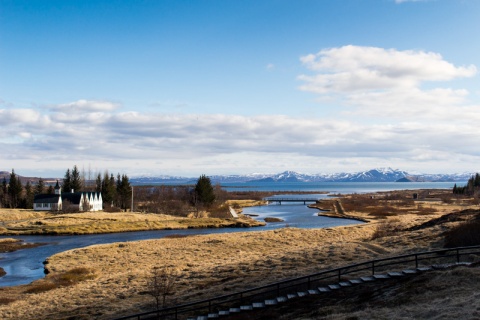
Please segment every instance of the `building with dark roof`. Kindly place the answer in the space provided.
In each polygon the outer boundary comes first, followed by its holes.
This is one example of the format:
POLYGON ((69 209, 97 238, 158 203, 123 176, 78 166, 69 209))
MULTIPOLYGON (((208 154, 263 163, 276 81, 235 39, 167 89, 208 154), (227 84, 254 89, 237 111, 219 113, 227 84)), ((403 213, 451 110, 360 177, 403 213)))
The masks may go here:
POLYGON ((99 211, 103 210, 103 200, 100 192, 78 192, 62 193, 58 181, 55 187, 55 194, 40 194, 35 196, 34 201, 34 211, 56 211, 63 210, 67 205, 69 210, 80 211, 99 211))

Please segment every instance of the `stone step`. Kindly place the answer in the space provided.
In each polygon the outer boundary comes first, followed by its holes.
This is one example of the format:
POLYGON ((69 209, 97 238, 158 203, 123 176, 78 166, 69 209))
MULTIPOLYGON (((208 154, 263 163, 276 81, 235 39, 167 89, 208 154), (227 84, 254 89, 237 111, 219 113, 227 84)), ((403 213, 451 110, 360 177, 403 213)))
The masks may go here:
POLYGON ((328 288, 331 290, 337 290, 341 288, 340 285, 336 284, 330 284, 332 285, 328 285, 328 288))
POLYGON ((244 306, 240 306, 240 310, 243 311, 248 311, 253 310, 253 306, 251 305, 242 305, 244 306))
POLYGON ((403 273, 399 272, 388 272, 388 275, 391 277, 403 277, 404 275, 403 273))
POLYGON ((207 316, 208 319, 212 319, 219 318, 219 314, 217 313, 209 313, 207 316))
POLYGON ((222 310, 218 312, 219 314, 219 316, 226 316, 230 314, 229 310, 222 310))
POLYGON ((343 282, 339 282, 339 285, 342 287, 348 287, 352 286, 352 283, 348 281, 341 281, 343 282))
POLYGON ((278 301, 275 299, 268 299, 270 300, 265 300, 265 306, 269 306, 278 304, 278 301))
POLYGON ((240 308, 230 308, 229 311, 231 313, 237 313, 241 311, 240 308))
POLYGON ((332 291, 329 289, 331 288, 325 287, 319 287, 318 290, 320 293, 324 293, 332 291))
POLYGON ((434 269, 431 267, 420 267, 416 269, 417 271, 422 272, 431 271, 434 269))
POLYGON ((279 297, 276 298, 277 302, 282 303, 282 302, 286 302, 288 299, 287 297, 283 296, 279 297))
POLYGON ((306 292, 297 292, 298 297, 303 297, 308 295, 308 293, 306 292))
POLYGON ((406 269, 402 271, 403 274, 408 275, 416 274, 418 271, 414 269, 406 269))
POLYGON ((196 320, 208 320, 208 317, 206 316, 197 316, 196 320))
POLYGON ((364 282, 360 279, 352 279, 348 281, 353 285, 357 285, 362 283, 364 282))
POLYGON ((374 274, 373 277, 378 280, 387 279, 388 279, 391 277, 387 274, 374 274))
POLYGON ((314 289, 309 289, 308 292, 308 294, 313 295, 319 294, 319 291, 314 289))
POLYGON ((262 302, 254 302, 252 305, 253 308, 264 308, 265 306, 266 305, 262 302))
POLYGON ((371 282, 377 280, 372 276, 367 276, 359 278, 364 282, 371 282))
POLYGON ((287 299, 293 299, 298 297, 299 296, 295 293, 291 294, 287 294, 287 299))

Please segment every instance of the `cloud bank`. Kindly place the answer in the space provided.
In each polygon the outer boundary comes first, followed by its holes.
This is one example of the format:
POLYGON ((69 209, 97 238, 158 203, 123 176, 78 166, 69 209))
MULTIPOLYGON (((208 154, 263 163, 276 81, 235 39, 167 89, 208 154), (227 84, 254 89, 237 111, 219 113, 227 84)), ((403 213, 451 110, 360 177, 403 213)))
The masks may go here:
POLYGON ((156 112, 147 113, 122 110, 120 104, 108 101, 81 100, 36 108, 15 109, 2 100, 0 106, 0 148, 6 151, 0 157, 7 169, 18 165, 43 167, 62 166, 60 170, 82 163, 102 168, 118 168, 130 173, 156 172, 193 175, 201 173, 214 174, 263 171, 274 172, 284 169, 312 172, 354 171, 380 166, 390 166, 427 172, 451 172, 463 168, 476 171, 480 158, 478 124, 480 120, 480 106, 468 101, 469 93, 466 89, 445 86, 456 79, 474 77, 478 71, 474 65, 456 66, 436 53, 410 50, 404 51, 371 47, 346 46, 326 49, 314 54, 305 55, 299 59, 307 71, 298 77, 303 83, 300 90, 314 93, 321 100, 335 101, 343 108, 333 117, 293 117, 277 114, 250 116, 215 114, 175 114, 156 112), (424 89, 426 83, 439 85, 424 89))

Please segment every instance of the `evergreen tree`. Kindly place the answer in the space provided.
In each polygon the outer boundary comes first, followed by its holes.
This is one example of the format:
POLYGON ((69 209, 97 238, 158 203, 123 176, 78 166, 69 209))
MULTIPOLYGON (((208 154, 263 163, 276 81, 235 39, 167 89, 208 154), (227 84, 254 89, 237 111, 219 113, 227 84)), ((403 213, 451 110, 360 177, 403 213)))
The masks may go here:
POLYGON ((7 207, 8 205, 8 188, 6 178, 4 177, 2 182, 2 186, 0 194, 1 195, 0 202, 0 206, 3 207, 7 207))
POLYGON ((45 188, 45 184, 42 178, 41 177, 38 181, 37 185, 35 187, 34 194, 40 194, 44 193, 45 188))
POLYGON ((47 189, 47 194, 54 194, 55 192, 54 186, 53 185, 49 185, 49 187, 47 189))
POLYGON ((82 180, 82 178, 78 169, 76 165, 75 164, 71 172, 71 189, 73 189, 75 193, 76 192, 82 191, 83 187, 82 180))
POLYGON ((102 194, 103 203, 109 206, 113 206, 116 196, 116 183, 113 174, 109 175, 108 171, 105 171, 104 176, 102 182, 102 186, 101 190, 102 194))
POLYGON ((10 175, 9 185, 8 188, 8 192, 10 200, 10 207, 13 208, 17 208, 20 203, 23 189, 19 176, 18 179, 13 169, 10 175))
POLYGON ((100 173, 98 173, 96 180, 95 187, 95 191, 98 192, 102 192, 102 177, 100 173))
POLYGON ((71 184, 71 176, 70 169, 67 169, 67 170, 64 177, 62 187, 62 192, 67 193, 71 192, 72 187, 71 184))
POLYGON ((121 209, 127 210, 130 206, 132 189, 127 175, 125 174, 122 175, 122 177, 119 173, 117 176, 117 193, 118 205, 119 205, 121 209))
POLYGON ((215 199, 215 195, 213 187, 210 178, 205 175, 201 175, 197 181, 195 188, 195 193, 197 202, 199 202, 204 205, 208 207, 212 205, 214 203, 215 199))
POLYGON ((34 191, 30 182, 28 180, 25 186, 25 199, 24 208, 27 209, 33 209, 34 197, 34 191))

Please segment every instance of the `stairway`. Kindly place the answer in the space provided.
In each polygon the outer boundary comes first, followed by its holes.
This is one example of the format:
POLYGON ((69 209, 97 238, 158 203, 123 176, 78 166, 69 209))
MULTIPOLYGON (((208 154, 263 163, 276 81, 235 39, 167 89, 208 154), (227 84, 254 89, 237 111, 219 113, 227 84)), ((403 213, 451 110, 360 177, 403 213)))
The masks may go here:
POLYGON ((311 295, 320 295, 345 288, 360 285, 364 283, 370 283, 395 278, 400 278, 426 272, 433 270, 443 270, 454 266, 463 265, 470 265, 467 263, 455 263, 453 264, 433 265, 429 267, 421 267, 413 269, 406 269, 399 272, 397 271, 388 272, 383 274, 375 274, 371 276, 366 276, 318 287, 304 291, 293 292, 273 299, 268 299, 239 306, 240 307, 233 307, 216 312, 212 312, 207 314, 193 317, 188 317, 187 320, 202 320, 215 319, 243 312, 261 309, 274 306, 278 304, 283 303, 292 299, 296 299, 311 295))

